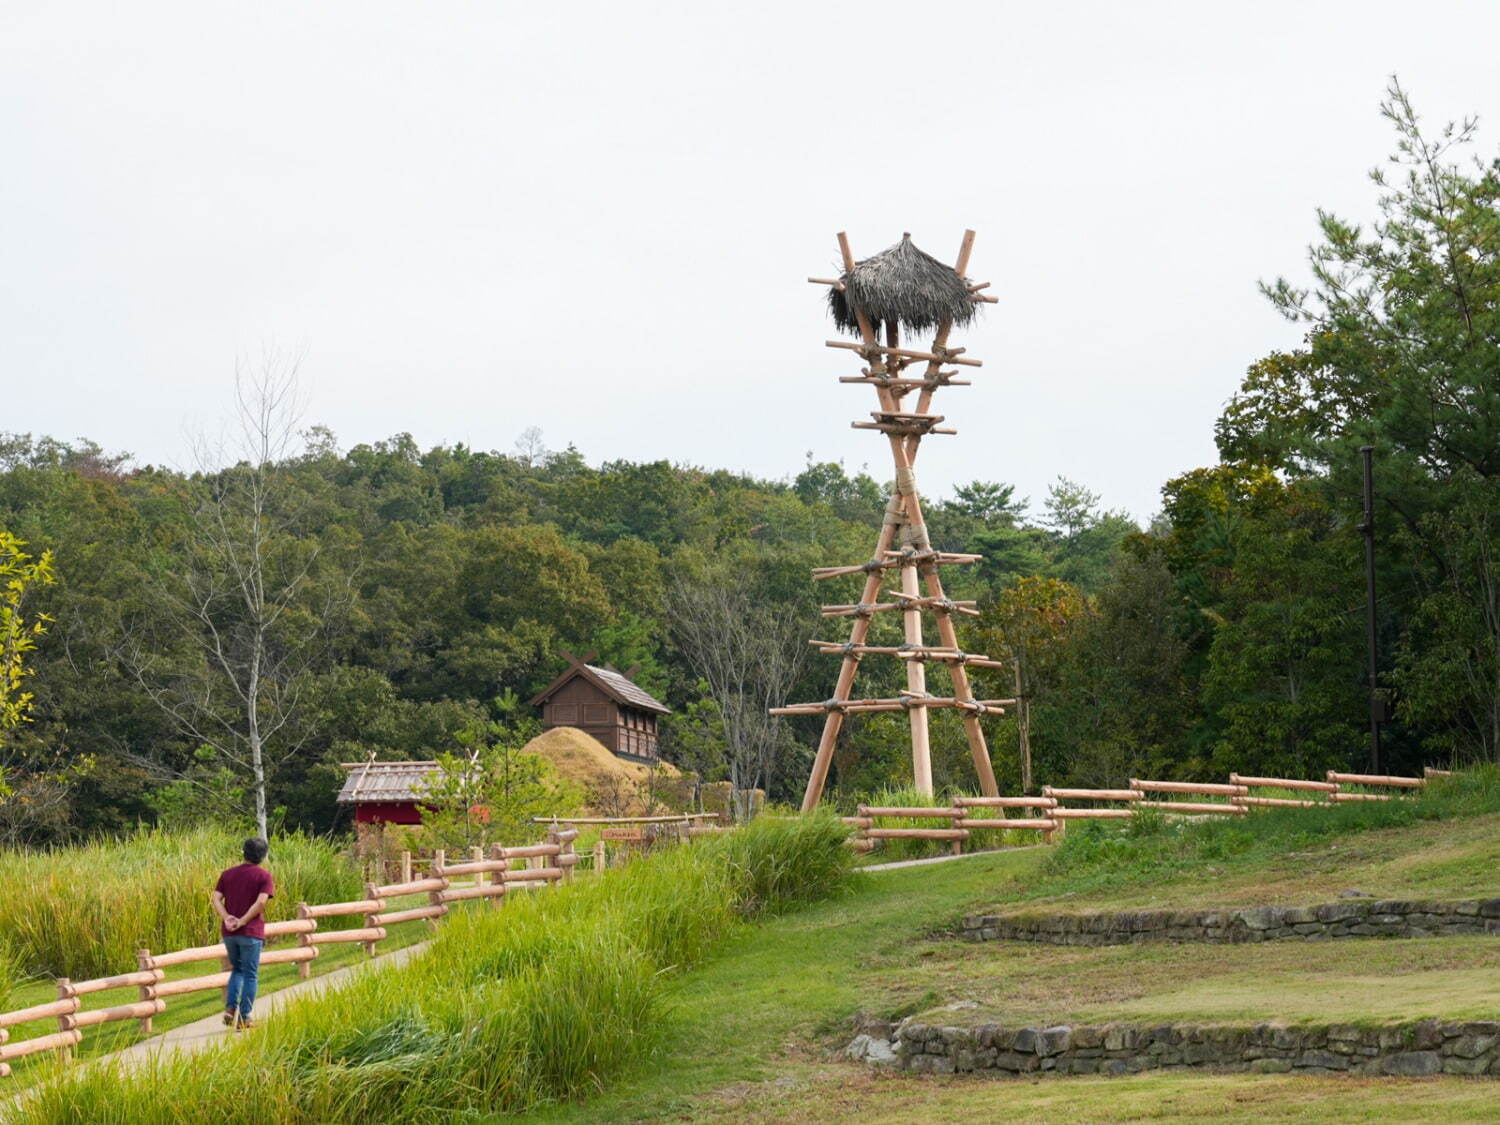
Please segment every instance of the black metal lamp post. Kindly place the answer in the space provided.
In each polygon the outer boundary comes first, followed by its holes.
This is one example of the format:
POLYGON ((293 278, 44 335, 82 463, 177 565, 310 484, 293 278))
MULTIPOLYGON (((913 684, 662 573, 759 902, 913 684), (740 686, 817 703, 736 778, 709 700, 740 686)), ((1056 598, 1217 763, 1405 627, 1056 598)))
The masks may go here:
POLYGON ((1380 728, 1385 718, 1385 700, 1378 685, 1375 564, 1372 462, 1374 447, 1366 445, 1360 448, 1363 462, 1363 508, 1364 520, 1360 528, 1364 536, 1367 598, 1367 630, 1369 701, 1369 722, 1371 746, 1371 771, 1375 774, 1383 774, 1380 728))

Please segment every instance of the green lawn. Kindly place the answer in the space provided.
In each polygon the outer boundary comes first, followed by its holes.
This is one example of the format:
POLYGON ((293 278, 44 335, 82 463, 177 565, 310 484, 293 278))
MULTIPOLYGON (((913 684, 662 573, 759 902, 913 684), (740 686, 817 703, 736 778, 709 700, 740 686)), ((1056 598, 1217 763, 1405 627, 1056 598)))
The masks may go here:
MULTIPOLYGON (((1494 834, 1500 817, 1468 822, 1433 822, 1328 839, 1297 856, 1235 858, 1157 883, 1148 872, 1070 894, 1071 879, 1046 872, 1048 851, 1037 849, 975 857, 949 864, 866 874, 853 895, 746 929, 703 966, 672 983, 673 1011, 655 1059, 585 1104, 549 1107, 530 1116, 542 1122, 685 1120, 779 1121, 978 1120, 1069 1122, 1217 1119, 1314 1122, 1500 1120, 1500 1087, 1492 1081, 1449 1078, 1412 1082, 1171 1072, 1116 1079, 955 1079, 873 1073, 837 1058, 855 1012, 898 1017, 960 1000, 981 1002, 983 1019, 1001 1021, 1075 1019, 1250 1021, 1412 1020, 1426 1016, 1493 1018, 1500 1012, 1500 941, 1484 938, 1278 943, 1248 946, 1131 946, 1094 949, 953 941, 942 925, 982 904, 1050 901, 1083 907, 1321 901, 1350 886, 1375 894, 1431 897, 1500 895, 1494 834)), ((961 1012, 945 1012, 943 1022, 961 1022, 961 1012)))
MULTIPOLYGON (((844 1064, 780 1066, 774 1078, 724 1087, 705 1097, 681 1098, 674 1119, 710 1122, 768 1122, 864 1125, 874 1122, 1002 1122, 1006 1125, 1095 1125, 1109 1123, 1205 1121, 1339 1125, 1376 1122, 1434 1125, 1462 1125, 1500 1120, 1494 1080, 1456 1078, 1392 1081, 1350 1078, 1222 1075, 1176 1072, 1114 1078, 1079 1077, 1066 1079, 996 1080, 887 1076, 844 1064)), ((589 1120, 646 1120, 626 1114, 578 1118, 589 1120)))
POLYGON ((956 1001, 981 1005, 943 1012, 939 1022, 968 1025, 987 1022, 1159 1023, 1180 1020, 1204 1023, 1395 1022, 1426 1018, 1493 1019, 1500 1010, 1500 939, 1480 936, 1445 939, 1368 939, 1310 943, 1284 941, 1247 945, 1157 944, 1087 948, 1001 943, 920 943, 912 967, 871 974, 868 994, 889 1001, 908 993, 942 998, 933 1008, 956 1001))
POLYGON ((1207 861, 1183 872, 1170 871, 1157 878, 1145 872, 1129 879, 1083 873, 1042 876, 1028 870, 998 887, 993 903, 1003 910, 1048 905, 1067 910, 1227 907, 1280 904, 1315 904, 1337 899, 1343 890, 1357 890, 1382 898, 1476 898, 1500 896, 1500 813, 1462 819, 1421 821, 1411 826, 1340 835, 1294 847, 1270 856, 1256 852, 1207 861))

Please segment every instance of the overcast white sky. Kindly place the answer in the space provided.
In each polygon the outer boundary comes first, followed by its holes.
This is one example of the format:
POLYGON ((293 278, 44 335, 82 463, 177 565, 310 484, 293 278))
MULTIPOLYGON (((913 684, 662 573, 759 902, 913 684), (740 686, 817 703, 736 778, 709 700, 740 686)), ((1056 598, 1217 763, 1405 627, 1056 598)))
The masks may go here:
POLYGON ((707 3, 58 3, 0 9, 0 429, 88 437, 147 461, 184 465, 192 429, 217 426, 229 403, 235 360, 270 343, 304 350, 311 419, 331 426, 344 447, 409 430, 422 445, 457 441, 506 451, 533 424, 554 449, 574 442, 590 460, 663 458, 778 477, 798 472, 807 452, 890 476, 883 440, 847 426, 871 408, 869 388, 839 385, 859 361, 828 348, 821 290, 803 279, 834 270, 841 228, 863 257, 911 231, 924 249, 950 261, 965 226, 980 232, 970 272, 1002 299, 961 342, 986 363, 972 388, 944 391, 937 403, 961 434, 925 443, 920 477, 930 495, 975 478, 1014 482, 1035 500, 1063 473, 1144 519, 1168 476, 1215 460, 1211 424, 1250 361, 1299 337, 1256 293, 1256 279, 1301 272, 1319 204, 1362 220, 1375 210, 1365 174, 1392 146, 1377 109, 1387 74, 1398 72, 1428 121, 1500 111, 1500 6, 1482 3, 764 3, 730 6, 707 3))

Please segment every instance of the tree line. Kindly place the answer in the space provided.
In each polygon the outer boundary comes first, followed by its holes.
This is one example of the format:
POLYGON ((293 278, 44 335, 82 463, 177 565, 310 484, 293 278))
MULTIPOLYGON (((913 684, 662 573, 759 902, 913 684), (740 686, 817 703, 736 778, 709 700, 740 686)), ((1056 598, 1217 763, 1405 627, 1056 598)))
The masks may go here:
MULTIPOLYGON (((815 458, 782 481, 663 462, 590 464, 578 449, 549 450, 531 430, 508 452, 416 445, 407 434, 343 450, 328 430, 296 421, 294 366, 274 357, 239 380, 237 448, 209 450, 196 470, 142 466, 87 441, 0 435, 0 523, 13 557, 46 558, 49 581, 29 585, 23 619, 47 625, 27 638, 27 713, 0 733, 0 835, 42 842, 130 824, 238 815, 321 830, 337 824, 338 761, 437 756, 517 711, 563 667, 562 649, 597 652, 668 703, 663 753, 684 768, 797 798, 820 724, 765 716, 767 702, 826 698, 837 659, 808 654, 807 637, 840 638, 816 606, 855 599, 854 579, 813 584, 811 566, 863 560, 877 531, 887 483, 815 458)), ((1008 661, 1004 670, 976 670, 984 695, 1020 701, 987 727, 1000 783, 1010 793, 1048 783, 1117 783, 1133 773, 1198 778, 1234 771, 1300 774, 1365 765, 1368 734, 1358 448, 1375 447, 1381 685, 1391 704, 1388 767, 1500 756, 1500 221, 1496 161, 1459 159, 1475 136, 1471 121, 1428 135, 1394 82, 1383 107, 1398 136, 1393 163, 1375 174, 1380 218, 1365 228, 1323 213, 1305 288, 1281 279, 1263 288, 1279 310, 1306 327, 1302 346, 1256 359, 1215 425, 1220 461, 1166 482, 1161 513, 1144 529, 1062 477, 1034 507, 1005 484, 979 479, 927 504, 934 545, 984 556, 955 575, 951 596, 981 603, 965 646, 1008 661)), ((832 798, 849 801, 910 776, 903 715, 852 716, 834 761, 832 798)), ((972 788, 965 739, 952 713, 933 715, 934 774, 938 784, 972 788)), ((902 683, 899 662, 868 659, 860 673, 869 695, 895 695, 902 683)), ((879 620, 870 642, 899 641, 898 623, 879 620)))

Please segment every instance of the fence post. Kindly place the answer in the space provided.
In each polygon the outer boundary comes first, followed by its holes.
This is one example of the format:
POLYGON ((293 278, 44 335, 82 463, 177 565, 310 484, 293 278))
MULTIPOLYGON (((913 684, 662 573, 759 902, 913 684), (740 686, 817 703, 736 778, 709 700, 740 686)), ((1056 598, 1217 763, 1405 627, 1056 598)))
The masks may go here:
MULTIPOLYGON (((960 829, 964 827, 962 822, 967 815, 967 808, 958 807, 956 815, 950 818, 950 827, 954 829, 960 829)), ((958 856, 963 853, 963 839, 955 838, 951 845, 951 855, 958 856)))
MULTIPOLYGON (((442 905, 443 901, 441 891, 450 885, 443 872, 446 865, 446 851, 442 849, 436 849, 433 854, 431 869, 432 876, 443 881, 444 887, 436 891, 429 892, 429 904, 434 906, 442 905)), ((437 918, 429 918, 425 920, 430 931, 436 931, 438 927, 437 918)))
MULTIPOLYGON (((57 997, 60 1001, 72 998, 69 986, 71 982, 69 978, 56 978, 57 997)), ((58 1015, 57 1019, 59 1031, 64 1032, 74 1029, 70 1013, 63 1013, 58 1015)), ((73 1059, 73 1051, 71 1046, 65 1045, 59 1048, 58 1055, 59 1059, 66 1063, 73 1059)), ((79 1006, 78 1002, 75 998, 73 1012, 77 1011, 79 1006)))
MULTIPOLYGON (((220 958, 219 964, 222 972, 228 973, 232 971, 232 967, 229 959, 227 955, 227 946, 226 949, 226 954, 220 958)), ((228 1006, 228 985, 227 981, 221 992, 221 1009, 227 1010, 228 1006)))
POLYGON ((408 882, 412 881, 412 853, 408 850, 402 850, 400 860, 401 882, 408 882))
MULTIPOLYGON (((139 949, 135 952, 139 971, 146 972, 155 971, 155 966, 149 949, 139 949)), ((140 984, 139 989, 139 996, 142 1001, 153 1000, 155 996, 154 984, 140 984)), ((149 1015, 139 1020, 139 1029, 142 1035, 151 1035, 153 1028, 153 1019, 149 1015)))
MULTIPOLYGON (((294 917, 300 920, 306 920, 310 918, 308 903, 304 901, 298 903, 294 917)), ((311 961, 302 961, 297 964, 299 978, 305 980, 310 978, 311 972, 311 961)), ((314 944, 311 939, 311 933, 304 932, 297 935, 297 944, 299 948, 312 948, 314 944)))
MULTIPOLYGON (((364 886, 366 900, 378 900, 379 896, 376 894, 377 884, 370 882, 364 886)), ((366 914, 364 920, 364 929, 376 929, 375 919, 377 914, 366 914)), ((368 941, 364 943, 367 955, 372 958, 376 955, 376 941, 368 941)))
MULTIPOLYGON (((498 861, 506 859, 502 844, 496 843, 490 846, 490 857, 492 861, 498 861)), ((504 895, 489 896, 489 901, 492 909, 497 909, 501 906, 504 895)), ((506 882, 505 870, 503 869, 494 873, 492 879, 502 883, 506 882)))
POLYGON ((596 873, 600 873, 604 871, 607 865, 607 852, 605 843, 602 839, 595 842, 593 846, 593 865, 596 873))
POLYGON ((563 862, 564 857, 576 857, 572 837, 567 840, 562 840, 562 830, 558 824, 554 823, 548 830, 547 839, 549 844, 556 844, 559 848, 559 854, 556 858, 558 867, 562 870, 561 882, 571 882, 573 877, 573 865, 563 862))

